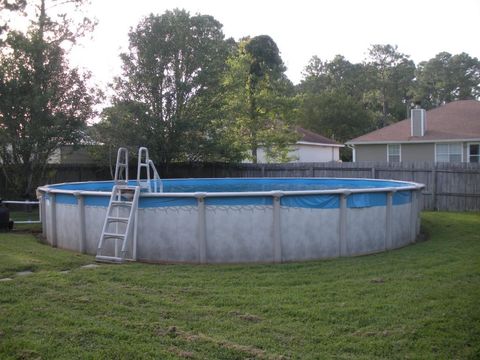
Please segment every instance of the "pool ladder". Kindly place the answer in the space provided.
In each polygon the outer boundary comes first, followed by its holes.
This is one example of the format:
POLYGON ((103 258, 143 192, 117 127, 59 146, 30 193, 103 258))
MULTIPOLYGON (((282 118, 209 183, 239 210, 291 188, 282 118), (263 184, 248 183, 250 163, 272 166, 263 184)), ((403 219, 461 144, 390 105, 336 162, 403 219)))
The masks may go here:
MULTIPOLYGON (((137 222, 135 220, 138 208, 138 202, 140 191, 140 186, 131 186, 121 184, 114 185, 101 235, 97 250, 96 261, 114 263, 123 263, 126 259, 128 241, 132 228, 132 224, 137 222), (105 242, 108 240, 113 240, 114 251, 115 255, 106 255, 105 242)), ((136 233, 136 229, 132 230, 136 233)))
POLYGON ((137 185, 133 186, 128 184, 128 150, 125 148, 118 148, 115 172, 114 184, 97 250, 96 261, 114 263, 123 263, 127 259, 128 245, 128 241, 133 229, 133 260, 136 260, 136 248, 137 226, 138 206, 139 196, 141 191, 154 192, 163 192, 163 185, 152 160, 149 159, 148 149, 144 147, 140 147, 138 155, 137 180, 137 185), (104 255, 111 249, 105 249, 105 243, 109 240, 114 240, 114 255, 104 255), (146 180, 141 177, 142 169, 146 170, 146 180))

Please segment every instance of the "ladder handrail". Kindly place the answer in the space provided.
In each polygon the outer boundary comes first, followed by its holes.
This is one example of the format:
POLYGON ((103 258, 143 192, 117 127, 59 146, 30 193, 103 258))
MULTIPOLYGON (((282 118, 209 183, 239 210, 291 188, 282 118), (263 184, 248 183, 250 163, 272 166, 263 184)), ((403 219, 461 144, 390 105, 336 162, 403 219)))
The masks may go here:
POLYGON ((137 177, 137 183, 141 189, 145 189, 149 192, 163 192, 163 184, 160 177, 158 172, 153 162, 149 157, 149 153, 147 147, 140 147, 138 154, 137 177), (141 179, 141 171, 144 167, 146 171, 146 179, 141 179), (152 184, 152 179, 153 181, 153 187, 152 184))
MULTIPOLYGON (((135 191, 134 193, 134 197, 132 200, 132 206, 131 210, 129 214, 128 220, 125 232, 126 236, 126 237, 130 234, 132 223, 135 221, 136 217, 135 215, 138 210, 138 206, 139 198, 140 191, 135 191)), ((121 251, 123 259, 124 258, 126 257, 127 247, 127 238, 123 243, 121 251)), ((137 226, 136 222, 135 224, 135 228, 137 226)))
POLYGON ((148 149, 145 147, 140 147, 138 153, 137 177, 137 183, 141 188, 146 189, 150 192, 151 186, 151 181, 149 163, 150 160, 149 157, 148 149), (147 178, 145 182, 141 177, 141 171, 142 167, 146 169, 146 174, 147 178))
POLYGON ((154 180, 154 192, 163 192, 163 183, 160 177, 152 160, 149 160, 149 165, 152 170, 153 170, 154 180))
POLYGON ((128 184, 128 151, 125 147, 120 147, 117 152, 117 156, 116 163, 114 180, 115 184, 124 183, 128 184), (122 174, 122 168, 124 171, 125 179, 120 179, 120 178, 122 174), (122 154, 123 156, 124 162, 120 161, 122 160, 122 154))
POLYGON ((102 231, 99 242, 97 246, 97 253, 98 255, 103 248, 104 237, 103 234, 105 234, 108 226, 108 222, 106 220, 108 217, 111 210, 111 205, 116 199, 116 193, 117 185, 113 185, 111 196, 109 202, 109 206, 107 207, 107 211, 105 220, 102 229, 102 231))

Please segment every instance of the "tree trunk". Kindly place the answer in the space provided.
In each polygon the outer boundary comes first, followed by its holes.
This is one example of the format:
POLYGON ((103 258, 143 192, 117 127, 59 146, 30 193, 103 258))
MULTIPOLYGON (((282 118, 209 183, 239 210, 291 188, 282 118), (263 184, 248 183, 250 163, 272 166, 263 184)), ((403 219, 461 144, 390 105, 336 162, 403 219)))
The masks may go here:
POLYGON ((251 150, 252 162, 255 164, 257 164, 258 161, 257 152, 258 147, 256 143, 252 143, 251 146, 251 150))
POLYGON ((388 106, 385 94, 386 90, 384 89, 383 97, 382 102, 382 116, 380 120, 379 128, 383 128, 386 124, 387 114, 388 110, 388 106))
POLYGON ((257 154, 258 143, 257 138, 257 132, 258 122, 256 110, 255 87, 254 81, 250 75, 248 82, 249 91, 248 96, 249 106, 250 128, 251 134, 250 147, 251 151, 252 161, 255 165, 258 161, 257 154))

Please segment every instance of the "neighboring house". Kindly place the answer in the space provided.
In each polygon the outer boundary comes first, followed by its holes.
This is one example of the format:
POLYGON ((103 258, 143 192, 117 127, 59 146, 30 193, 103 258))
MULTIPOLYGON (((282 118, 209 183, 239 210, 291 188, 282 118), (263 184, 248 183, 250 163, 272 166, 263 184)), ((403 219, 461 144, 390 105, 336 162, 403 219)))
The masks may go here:
POLYGON ((48 162, 50 164, 77 164, 96 164, 98 161, 94 159, 91 155, 92 145, 79 145, 75 146, 71 145, 62 145, 54 151, 54 153, 49 157, 48 162))
MULTIPOLYGON (((291 150, 288 155, 292 160, 289 162, 325 162, 338 161, 340 160, 339 149, 344 146, 331 139, 325 137, 321 135, 297 126, 296 130, 299 135, 300 139, 293 145, 291 150)), ((260 147, 257 151, 257 163, 266 163, 267 161, 266 155, 264 149, 260 147)))
MULTIPOLYGON (((343 145, 321 135, 299 127, 295 128, 300 138, 292 147, 292 149, 288 154, 292 162, 322 162, 339 161, 339 150, 343 145)), ((95 164, 98 162, 91 155, 92 145, 66 145, 58 147, 47 162, 50 164, 95 164)), ((265 152, 261 147, 257 151, 257 159, 258 163, 266 163, 267 161, 265 152)))
POLYGON ((475 100, 462 100, 449 103, 440 107, 427 111, 420 109, 412 109, 411 118, 399 122, 348 141, 346 145, 353 149, 353 161, 373 161, 396 162, 408 161, 427 162, 465 162, 480 163, 480 102, 475 100))

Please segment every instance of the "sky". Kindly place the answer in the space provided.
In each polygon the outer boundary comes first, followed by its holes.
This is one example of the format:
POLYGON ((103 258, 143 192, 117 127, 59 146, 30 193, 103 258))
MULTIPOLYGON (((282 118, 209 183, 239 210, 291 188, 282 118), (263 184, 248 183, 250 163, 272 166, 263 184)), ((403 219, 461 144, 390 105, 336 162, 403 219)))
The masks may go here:
POLYGON ((323 60, 331 60, 337 53, 354 63, 363 61, 367 57, 368 49, 372 44, 387 44, 398 45, 398 51, 410 56, 415 63, 430 59, 443 50, 455 54, 465 52, 474 57, 480 58, 480 0, 288 0, 237 0, 91 0, 91 4, 84 9, 87 15, 97 17, 98 24, 94 32, 70 52, 72 64, 91 70, 98 85, 104 86, 121 72, 120 52, 128 50, 128 31, 137 25, 142 18, 150 14, 162 14, 166 10, 177 8, 185 9, 193 15, 197 13, 212 15, 223 24, 224 35, 237 40, 243 36, 270 35, 280 49, 282 58, 287 67, 287 76, 296 84, 302 79, 302 72, 312 56, 317 55, 323 60))

